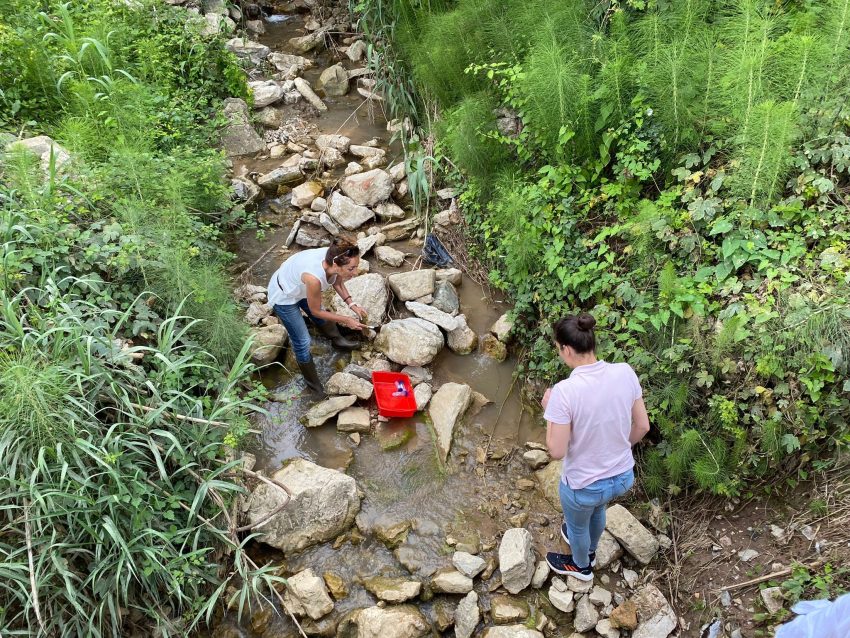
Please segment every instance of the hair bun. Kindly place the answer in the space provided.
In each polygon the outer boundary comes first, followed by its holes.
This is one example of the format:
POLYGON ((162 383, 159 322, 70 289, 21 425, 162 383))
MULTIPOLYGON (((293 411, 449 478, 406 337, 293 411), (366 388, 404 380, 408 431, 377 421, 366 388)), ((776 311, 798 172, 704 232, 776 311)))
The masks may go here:
POLYGON ((581 313, 577 318, 576 322, 579 329, 583 331, 587 331, 592 330, 595 325, 596 325, 596 321, 594 317, 588 313, 581 313))

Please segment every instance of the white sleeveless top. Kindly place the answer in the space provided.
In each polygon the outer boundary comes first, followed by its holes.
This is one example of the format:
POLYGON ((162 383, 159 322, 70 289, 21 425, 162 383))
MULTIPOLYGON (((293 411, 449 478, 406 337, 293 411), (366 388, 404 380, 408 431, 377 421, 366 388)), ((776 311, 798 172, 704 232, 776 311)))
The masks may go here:
POLYGON ((336 278, 334 275, 329 283, 322 264, 329 248, 322 247, 302 251, 288 258, 271 277, 267 288, 268 302, 269 306, 282 305, 292 305, 307 297, 306 285, 301 278, 304 273, 309 273, 319 280, 322 292, 332 285, 336 278))

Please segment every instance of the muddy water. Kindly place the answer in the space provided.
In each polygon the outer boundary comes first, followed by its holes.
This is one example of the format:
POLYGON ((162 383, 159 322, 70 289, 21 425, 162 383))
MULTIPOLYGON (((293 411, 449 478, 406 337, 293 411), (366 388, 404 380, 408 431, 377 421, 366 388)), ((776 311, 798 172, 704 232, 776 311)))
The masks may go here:
MULTIPOLYGON (((559 517, 537 490, 518 491, 516 480, 533 476, 521 457, 525 441, 542 441, 545 433, 540 421, 523 408, 519 397, 523 379, 513 380, 514 360, 499 363, 481 353, 459 356, 445 348, 432 365, 434 388, 448 381, 466 383, 492 401, 455 430, 453 450, 445 466, 438 458, 425 414, 381 424, 357 446, 331 424, 309 430, 298 419, 315 401, 305 392, 303 380, 282 365, 264 373, 262 380, 273 396, 262 424, 262 433, 249 449, 257 455, 257 467, 272 475, 288 458, 303 457, 329 468, 342 469, 355 478, 364 495, 358 527, 366 529, 408 520, 413 528, 401 551, 405 564, 371 533, 351 535, 335 549, 329 542, 286 558, 265 547, 257 547, 258 557, 282 565, 288 574, 309 567, 319 574, 330 570, 348 582, 350 595, 337 602, 333 614, 318 624, 334 623, 348 610, 375 604, 375 598, 362 587, 362 578, 374 575, 427 577, 439 568, 450 564, 451 548, 445 543, 448 536, 484 545, 483 557, 494 557, 500 532, 513 526, 508 519, 526 511, 530 517, 525 526, 533 532, 540 554, 556 533, 559 517)), ((381 110, 371 110, 353 89, 347 97, 326 99, 329 110, 319 116, 300 111, 315 133, 339 133, 350 137, 355 145, 376 138, 394 163, 393 150, 381 110)), ((298 213, 277 213, 276 225, 259 233, 251 229, 232 238, 231 247, 238 257, 237 271, 257 262, 251 272, 251 282, 262 285, 290 253, 282 246, 298 213)), ((488 297, 483 289, 465 277, 458 291, 470 327, 482 336, 508 307, 488 297)), ((267 24, 267 33, 259 40, 274 50, 287 52, 288 39, 304 33, 300 16, 288 16, 286 20, 267 24)), ((252 623, 247 620, 231 628, 244 636, 295 636, 289 619, 275 617, 252 623)), ((349 362, 351 355, 335 352, 323 338, 314 336, 314 356, 323 379, 349 362)), ((317 66, 304 75, 313 86, 322 69, 341 59, 325 50, 314 57, 317 66)), ((236 165, 233 172, 267 171, 283 161, 260 159, 236 165)), ((403 269, 410 269, 421 248, 401 241, 392 246, 411 254, 403 269)), ((400 270, 385 267, 370 256, 372 271, 386 274, 400 270)), ((547 605, 540 593, 529 593, 531 606, 547 605)), ((486 606, 488 588, 475 581, 486 606)), ((440 598, 418 605, 427 613, 440 598)), ((259 215, 271 215, 267 201, 263 203, 259 215)), ((395 316, 406 316, 406 311, 396 303, 395 316)), ((360 66, 345 60, 346 67, 360 66)), ((456 604, 457 597, 443 597, 456 604)))

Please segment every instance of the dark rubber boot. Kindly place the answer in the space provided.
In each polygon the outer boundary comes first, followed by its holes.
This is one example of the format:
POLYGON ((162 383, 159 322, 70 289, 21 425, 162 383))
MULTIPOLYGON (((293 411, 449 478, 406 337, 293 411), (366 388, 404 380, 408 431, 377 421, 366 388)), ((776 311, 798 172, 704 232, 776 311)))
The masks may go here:
POLYGON ((306 362, 298 362, 298 365, 301 372, 309 389, 324 396, 325 394, 324 388, 319 378, 314 361, 311 359, 306 362))
POLYGON ((324 323, 318 326, 319 331, 326 337, 331 340, 334 346, 343 350, 353 350, 359 346, 359 342, 351 340, 343 336, 340 332, 337 324, 331 321, 325 321, 324 323))

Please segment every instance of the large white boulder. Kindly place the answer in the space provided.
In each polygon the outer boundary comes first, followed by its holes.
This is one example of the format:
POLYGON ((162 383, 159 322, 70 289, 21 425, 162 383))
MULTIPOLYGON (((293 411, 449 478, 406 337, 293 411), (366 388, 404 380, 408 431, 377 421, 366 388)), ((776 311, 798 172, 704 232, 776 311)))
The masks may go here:
MULTIPOLYGON (((368 325, 380 325, 385 320, 389 296, 384 277, 376 273, 369 273, 353 278, 346 283, 346 287, 352 297, 352 301, 365 309, 368 313, 366 321, 368 325)), ((355 317, 356 315, 338 295, 334 295, 331 303, 333 311, 348 317, 355 317)))
POLYGON ((388 277, 389 284, 393 292, 399 300, 403 302, 417 299, 430 295, 434 292, 436 277, 434 269, 421 269, 400 273, 394 273, 388 277))
POLYGON ((331 197, 329 204, 328 212, 335 221, 348 230, 354 230, 374 218, 374 213, 368 208, 358 204, 350 198, 336 191, 331 197))
POLYGON ((441 331, 436 325, 419 318, 407 318, 392 321, 384 325, 375 342, 375 346, 391 360, 402 365, 416 365, 421 366, 428 365, 440 351, 444 345, 444 339, 441 331))
POLYGON ((451 446, 454 428, 469 406, 472 399, 472 390, 469 385, 454 383, 444 383, 432 397, 428 409, 435 433, 437 449, 443 461, 447 459, 451 446))
POLYGON ((394 188, 394 183, 389 173, 381 169, 374 169, 369 171, 349 176, 342 180, 341 187, 343 192, 357 204, 365 206, 372 206, 389 198, 394 188))
POLYGON ((450 315, 427 304, 410 301, 405 302, 406 308, 416 316, 431 322, 449 332, 453 331, 458 327, 458 323, 456 319, 450 315))
POLYGON ((472 635, 480 620, 480 612, 478 604, 478 594, 471 590, 459 603, 454 614, 455 638, 471 638, 472 635))
MULTIPOLYGON (((360 508, 360 499, 355 481, 352 477, 332 469, 324 468, 304 459, 294 460, 273 475, 273 479, 285 485, 291 493, 291 499, 281 511, 276 514, 258 530, 260 540, 289 554, 332 539, 350 527, 360 508)), ((261 482, 250 495, 245 507, 249 523, 258 522, 286 501, 286 496, 280 488, 261 482)))
POLYGON ((447 336, 447 344, 450 349, 457 354, 464 355, 470 354, 476 349, 478 342, 478 336, 468 325, 465 315, 460 314, 454 317, 456 324, 455 329, 449 332, 447 336))
POLYGON ((372 607, 361 610, 356 617, 357 630, 356 638, 422 638, 431 635, 431 626, 418 609, 410 605, 397 605, 385 607, 372 607))
POLYGON ((248 82, 248 86, 252 91, 254 100, 253 104, 253 108, 258 109, 268 106, 280 100, 283 96, 283 89, 275 80, 260 80, 256 81, 248 82))
POLYGON ((250 350, 252 362, 259 367, 267 365, 276 360, 282 348, 286 344, 288 337, 287 331, 284 326, 280 324, 251 329, 253 340, 250 350))
POLYGON ((641 587, 631 599, 637 608, 638 626, 632 634, 632 638, 667 638, 675 629, 678 623, 676 613, 660 590, 654 584, 646 584, 641 587))
POLYGON ((536 567, 536 563, 533 548, 533 537, 527 529, 521 528, 510 528, 504 534, 499 549, 499 566, 502 576, 502 584, 509 593, 516 594, 530 585, 536 567))
POLYGON ((614 538, 618 540, 625 550, 642 564, 646 565, 650 562, 659 550, 659 544, 656 536, 648 530, 622 505, 617 504, 608 508, 606 514, 606 528, 614 538))

